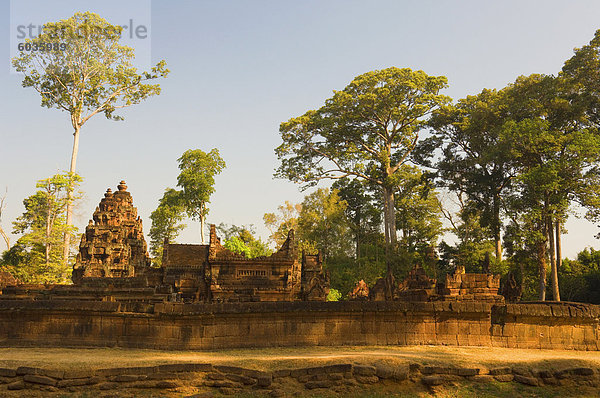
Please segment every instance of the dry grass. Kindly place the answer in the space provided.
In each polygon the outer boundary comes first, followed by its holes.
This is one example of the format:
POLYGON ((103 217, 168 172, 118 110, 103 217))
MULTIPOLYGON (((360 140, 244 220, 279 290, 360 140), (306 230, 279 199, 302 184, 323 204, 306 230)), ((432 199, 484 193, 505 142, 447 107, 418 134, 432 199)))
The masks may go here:
POLYGON ((236 365, 261 370, 302 367, 332 363, 370 363, 380 360, 395 362, 416 362, 422 364, 457 366, 490 367, 509 365, 521 365, 538 369, 548 368, 557 369, 576 366, 589 366, 600 367, 600 352, 592 352, 553 350, 532 350, 478 347, 416 346, 372 347, 318 347, 249 349, 210 351, 170 351, 104 348, 82 349, 40 348, 0 348, 0 367, 33 366, 60 369, 94 369, 108 367, 146 366, 169 363, 190 362, 236 365))

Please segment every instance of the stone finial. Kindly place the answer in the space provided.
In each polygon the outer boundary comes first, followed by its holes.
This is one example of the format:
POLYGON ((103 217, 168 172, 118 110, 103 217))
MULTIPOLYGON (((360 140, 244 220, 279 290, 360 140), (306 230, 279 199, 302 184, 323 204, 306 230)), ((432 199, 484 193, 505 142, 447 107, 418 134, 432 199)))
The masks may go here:
POLYGON ((107 196, 107 198, 112 196, 112 191, 109 187, 104 195, 106 198, 107 196))
POLYGON ((126 182, 123 180, 121 180, 120 183, 117 188, 118 188, 119 191, 126 191, 127 187, 126 182))

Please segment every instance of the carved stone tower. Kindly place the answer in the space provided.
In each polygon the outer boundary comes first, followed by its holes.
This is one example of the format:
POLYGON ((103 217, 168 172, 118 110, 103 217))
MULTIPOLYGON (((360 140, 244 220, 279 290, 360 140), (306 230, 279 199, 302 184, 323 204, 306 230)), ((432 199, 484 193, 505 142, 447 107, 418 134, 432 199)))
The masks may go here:
POLYGON ((133 277, 142 273, 149 267, 150 263, 146 242, 144 238, 141 218, 137 216, 137 210, 133 205, 133 199, 127 188, 124 180, 118 186, 118 191, 114 193, 109 188, 93 214, 93 222, 91 219, 82 237, 76 262, 73 272, 73 282, 78 283, 82 278, 93 277, 133 277))

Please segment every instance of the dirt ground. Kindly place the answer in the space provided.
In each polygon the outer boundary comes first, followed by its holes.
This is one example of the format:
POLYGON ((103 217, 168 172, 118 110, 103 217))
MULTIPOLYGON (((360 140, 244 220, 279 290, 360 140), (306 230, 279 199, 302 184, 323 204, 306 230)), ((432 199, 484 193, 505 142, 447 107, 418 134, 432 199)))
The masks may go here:
MULTIPOLYGON (((59 370, 90 369, 121 367, 147 366, 182 362, 209 363, 216 365, 230 365, 259 370, 271 370, 345 363, 370 364, 379 361, 390 363, 417 363, 423 365, 438 365, 460 367, 495 368, 505 366, 520 366, 536 370, 581 367, 600 368, 600 352, 563 351, 553 350, 531 350, 479 347, 417 346, 372 347, 333 347, 281 348, 205 351, 166 351, 107 348, 87 349, 37 348, 0 348, 0 367, 9 368, 28 366, 59 370)), ((398 385, 381 385, 357 389, 350 395, 360 397, 438 397, 442 398, 459 397, 577 397, 600 396, 600 390, 592 387, 580 387, 576 390, 563 386, 532 387, 514 383, 461 383, 451 386, 441 386, 433 390, 416 383, 404 383, 399 391, 398 385)), ((6 395, 12 397, 71 397, 75 398, 92 397, 182 397, 190 395, 198 391, 181 389, 177 392, 156 395, 145 391, 121 391, 106 395, 97 391, 53 394, 33 392, 22 395, 6 395)), ((331 397, 340 395, 332 391, 309 392, 290 387, 284 396, 316 396, 331 397)), ((265 396, 265 392, 246 392, 234 396, 255 397, 265 396)), ((218 393, 210 396, 222 396, 218 393)))
POLYGON ((169 351, 105 348, 74 349, 52 348, 0 348, 0 367, 14 368, 20 366, 30 366, 59 369, 95 369, 109 367, 147 366, 159 364, 186 362, 221 364, 233 365, 260 370, 300 367, 332 363, 371 362, 382 359, 394 362, 415 362, 424 365, 446 365, 484 367, 495 367, 518 364, 539 369, 581 366, 600 367, 600 351, 533 350, 481 347, 420 346, 368 347, 319 347, 250 349, 207 351, 169 351))

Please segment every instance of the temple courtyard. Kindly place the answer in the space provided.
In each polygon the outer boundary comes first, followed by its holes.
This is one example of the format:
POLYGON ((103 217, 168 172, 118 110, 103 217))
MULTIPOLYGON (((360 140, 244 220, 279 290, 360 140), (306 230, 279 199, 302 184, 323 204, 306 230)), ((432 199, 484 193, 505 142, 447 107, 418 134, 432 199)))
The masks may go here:
POLYGON ((327 396, 482 397, 580 397, 597 396, 600 389, 600 351, 532 350, 485 347, 410 346, 367 346, 363 347, 332 347, 239 349, 212 351, 168 351, 107 348, 74 349, 58 348, 0 348, 0 397, 206 397, 235 396, 250 397, 327 396))

